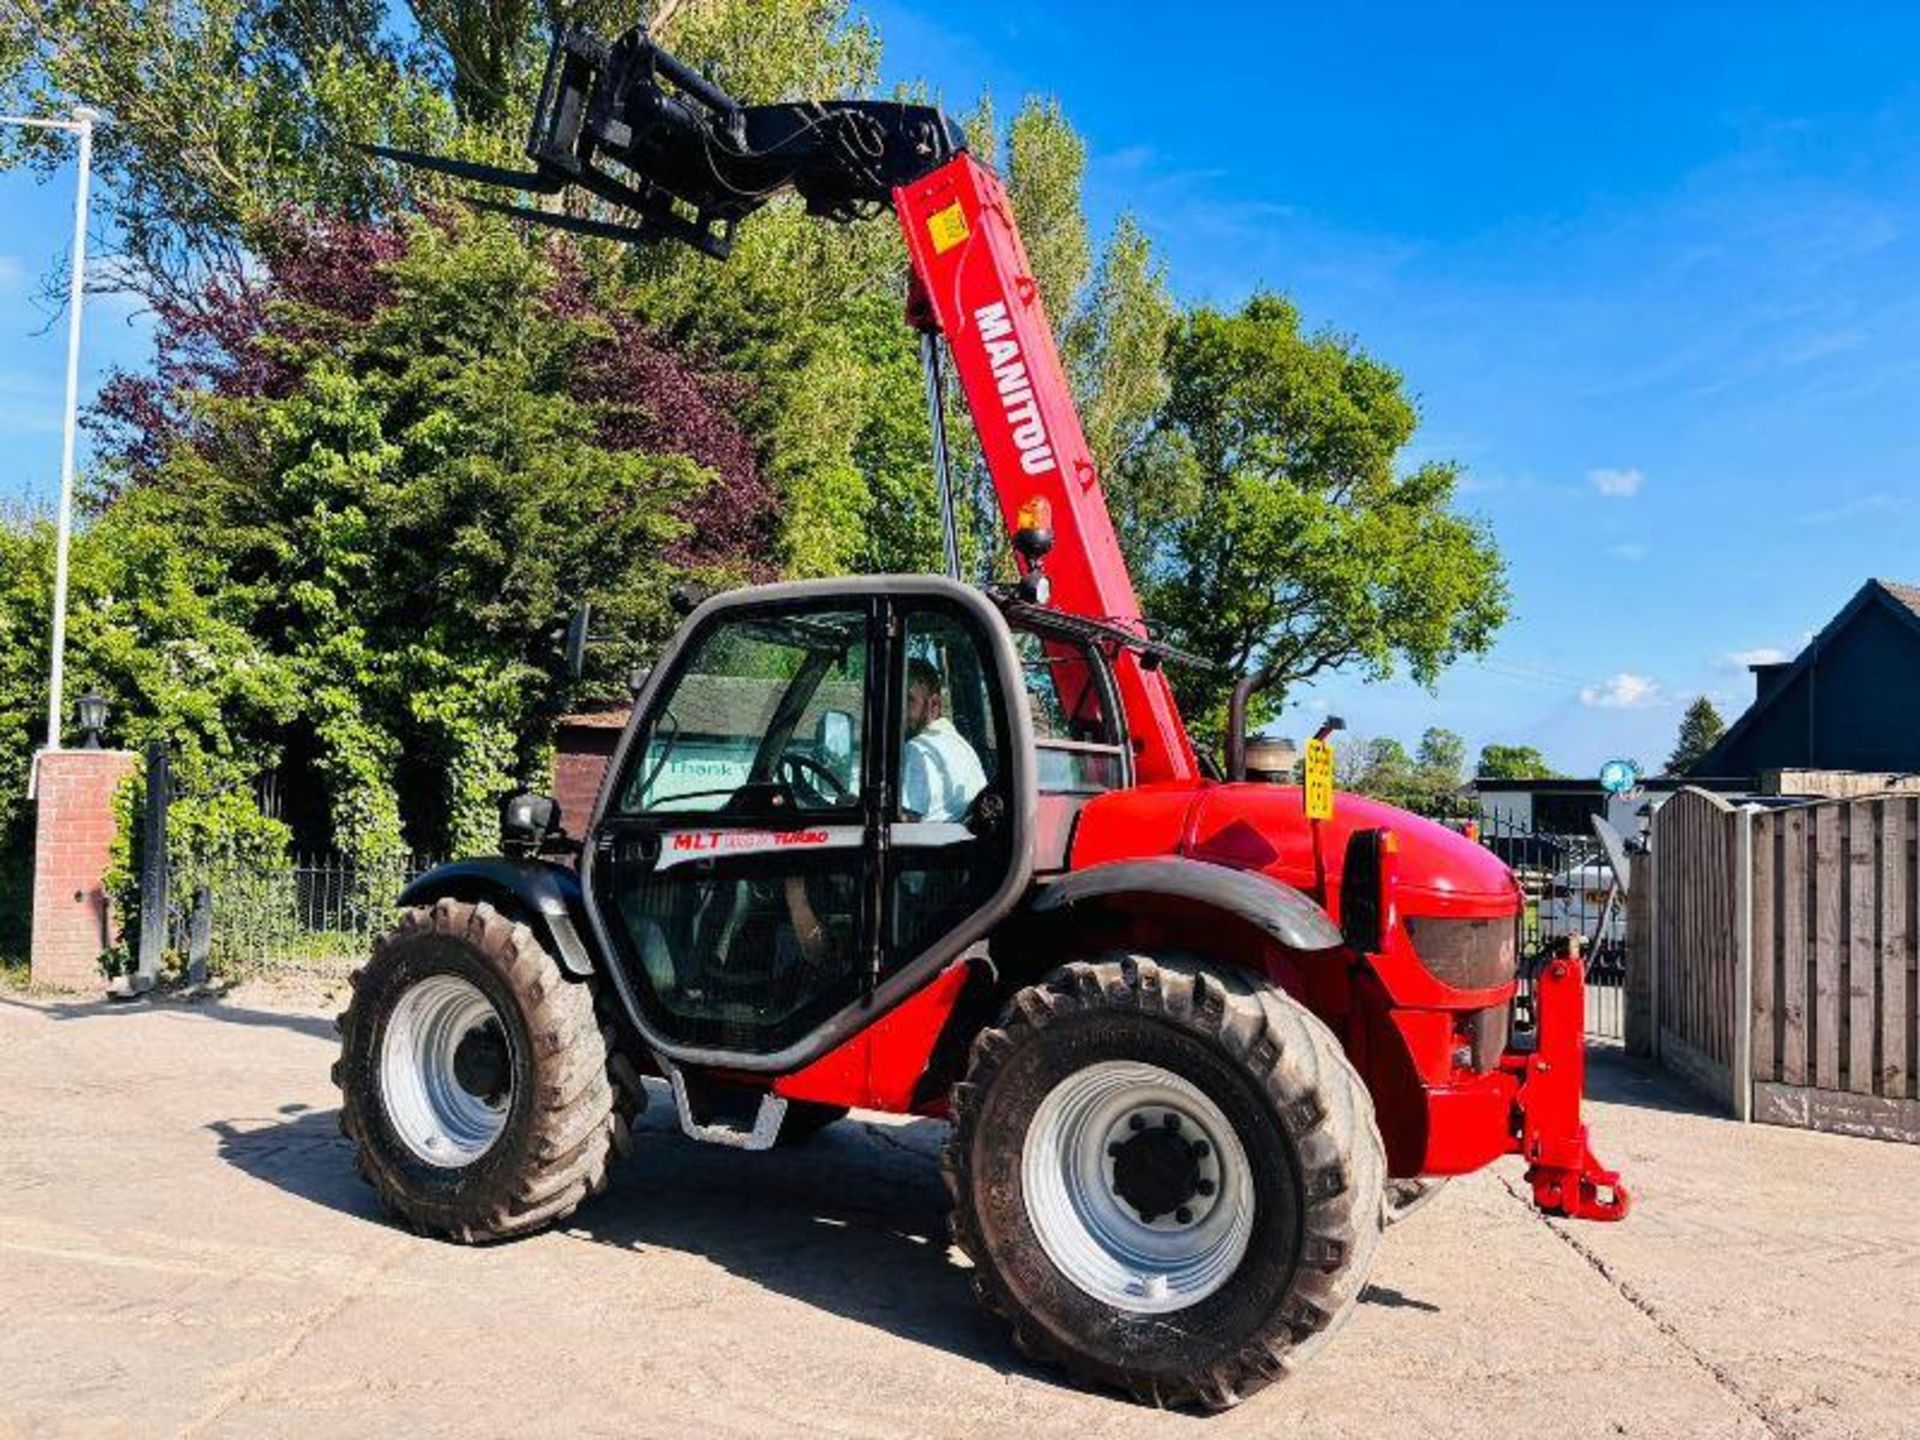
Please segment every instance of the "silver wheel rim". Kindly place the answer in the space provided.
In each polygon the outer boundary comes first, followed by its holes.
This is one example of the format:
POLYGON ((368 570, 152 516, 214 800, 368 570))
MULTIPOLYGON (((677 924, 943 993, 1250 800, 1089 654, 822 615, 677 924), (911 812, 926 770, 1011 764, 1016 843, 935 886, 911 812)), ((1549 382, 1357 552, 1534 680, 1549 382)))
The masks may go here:
POLYGON ((1250 1170, 1242 1144, 1221 1109, 1195 1085, 1164 1068, 1130 1060, 1093 1063, 1058 1083, 1037 1108, 1023 1145, 1022 1176, 1028 1217, 1048 1258, 1071 1283, 1094 1299, 1131 1313, 1160 1314, 1192 1306, 1222 1288, 1241 1262, 1251 1239, 1255 1209, 1250 1170), (1196 1155, 1194 1172, 1211 1193, 1196 1193, 1174 1213, 1145 1218, 1116 1188, 1116 1148, 1156 1126, 1183 1137, 1196 1155))
POLYGON ((381 1051, 381 1091, 387 1116, 398 1137, 420 1160, 444 1168, 460 1168, 488 1153, 503 1131, 511 1104, 512 1036, 488 998, 473 983, 453 975, 435 975, 416 982, 401 996, 388 1021, 381 1051), (497 1095, 473 1094, 457 1073, 456 1060, 462 1041, 490 1026, 497 1027, 506 1044, 507 1077, 497 1095))

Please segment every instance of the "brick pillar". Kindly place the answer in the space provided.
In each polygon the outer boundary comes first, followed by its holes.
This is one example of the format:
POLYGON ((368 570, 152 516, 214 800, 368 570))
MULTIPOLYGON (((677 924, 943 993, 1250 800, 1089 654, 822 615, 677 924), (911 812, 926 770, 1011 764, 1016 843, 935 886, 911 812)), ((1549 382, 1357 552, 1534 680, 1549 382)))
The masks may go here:
POLYGON ((561 719, 556 738, 553 766, 553 797, 561 807, 563 832, 575 839, 583 838, 598 792, 630 711, 622 709, 569 715, 561 719))
POLYGON ((105 985, 97 961, 116 935, 103 885, 115 829, 112 800, 120 781, 135 770, 139 758, 131 752, 107 750, 59 750, 39 754, 36 783, 37 817, 30 959, 33 982, 65 989, 91 989, 105 985))

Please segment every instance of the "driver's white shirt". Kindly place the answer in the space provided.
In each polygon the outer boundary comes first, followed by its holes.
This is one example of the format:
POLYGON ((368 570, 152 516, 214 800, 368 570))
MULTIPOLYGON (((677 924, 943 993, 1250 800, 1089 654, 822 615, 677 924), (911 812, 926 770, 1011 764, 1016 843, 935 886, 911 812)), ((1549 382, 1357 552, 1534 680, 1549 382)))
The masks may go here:
POLYGON ((986 787, 986 778, 976 751, 945 716, 931 721, 906 743, 903 768, 901 802, 903 811, 924 821, 955 822, 963 820, 973 799, 986 787))

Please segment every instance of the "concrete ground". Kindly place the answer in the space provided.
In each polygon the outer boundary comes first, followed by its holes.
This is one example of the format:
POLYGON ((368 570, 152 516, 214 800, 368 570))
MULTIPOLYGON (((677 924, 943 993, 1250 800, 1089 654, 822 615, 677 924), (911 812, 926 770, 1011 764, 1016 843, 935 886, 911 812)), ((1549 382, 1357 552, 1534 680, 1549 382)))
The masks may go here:
POLYGON ((1549 1224, 1522 1203, 1517 1163, 1458 1183, 1384 1241, 1373 1285, 1349 1327, 1307 1371, 1219 1418, 1167 1415, 1069 1388, 1021 1361, 974 1303, 945 1239, 936 1124, 852 1121, 798 1152, 743 1156, 684 1143, 659 1104, 613 1189, 562 1231, 477 1251, 415 1238, 383 1221, 336 1133, 331 1019, 322 1007, 245 994, 219 1003, 132 1007, 0 997, 0 1434, 837 1434, 1305 1435, 1920 1434, 1920 1149, 1735 1124, 1702 1113, 1682 1090, 1617 1055, 1596 1060, 1595 1146, 1637 1189, 1637 1213, 1619 1227, 1549 1224))

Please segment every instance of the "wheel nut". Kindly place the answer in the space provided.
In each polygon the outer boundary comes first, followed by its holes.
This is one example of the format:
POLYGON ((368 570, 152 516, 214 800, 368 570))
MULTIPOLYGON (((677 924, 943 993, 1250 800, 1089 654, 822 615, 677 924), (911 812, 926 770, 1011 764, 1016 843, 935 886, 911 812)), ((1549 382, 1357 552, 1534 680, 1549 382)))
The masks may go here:
POLYGON ((1194 1186, 1196 1193, 1204 1197, 1213 1195, 1216 1187, 1212 1180, 1204 1178, 1195 1179, 1194 1186))
POLYGON ((1205 1140, 1196 1140, 1191 1147, 1191 1152, 1195 1159, 1205 1159, 1210 1153, 1210 1144, 1205 1140))
POLYGON ((1175 1218, 1177 1222, 1183 1225, 1192 1223, 1192 1213, 1189 1208, 1182 1206, 1175 1211, 1175 1218))
POLYGON ((1110 1159, 1118 1159, 1122 1150, 1122 1146, 1117 1143, 1108 1145, 1107 1154, 1110 1159))
POLYGON ((1178 1131, 1181 1127, 1181 1119, 1177 1114, 1167 1113, 1163 1118, 1163 1127, 1171 1131, 1178 1131))
POLYGON ((1129 1118, 1129 1128, 1136 1132, 1146 1129, 1147 1121, 1143 1115, 1136 1113, 1129 1118))

